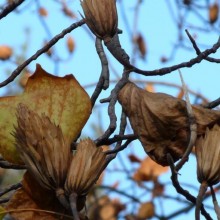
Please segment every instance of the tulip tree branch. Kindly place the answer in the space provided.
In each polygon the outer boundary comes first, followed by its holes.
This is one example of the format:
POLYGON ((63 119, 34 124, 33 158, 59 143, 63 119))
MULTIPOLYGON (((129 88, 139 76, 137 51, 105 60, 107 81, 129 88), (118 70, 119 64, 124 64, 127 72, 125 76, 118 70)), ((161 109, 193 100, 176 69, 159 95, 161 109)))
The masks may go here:
POLYGON ((21 170, 26 169, 26 166, 25 165, 21 165, 10 163, 2 158, 0 158, 0 167, 6 169, 10 169, 21 170))
POLYGON ((133 195, 131 195, 127 193, 124 191, 118 190, 117 188, 105 185, 98 185, 100 186, 95 186, 96 189, 105 189, 111 191, 112 191, 119 194, 119 195, 124 196, 131 199, 133 201, 137 203, 141 203, 140 199, 136 197, 133 195))
POLYGON ((25 1, 23 0, 16 0, 6 6, 1 12, 0 15, 0 20, 4 17, 6 16, 14 10, 25 1))
MULTIPOLYGON (((114 149, 112 150, 106 151, 105 154, 108 155, 109 155, 108 160, 109 161, 110 161, 115 158, 118 152, 126 148, 128 145, 132 140, 127 140, 122 146, 122 140, 121 140, 119 141, 118 141, 114 149)), ((126 114, 122 111, 121 117, 120 128, 119 135, 124 135, 125 130, 126 128, 127 122, 126 118, 126 114)))
POLYGON ((115 106, 117 102, 117 97, 119 92, 128 81, 129 73, 131 73, 126 70, 125 70, 122 77, 115 86, 113 90, 111 91, 111 95, 107 98, 99 101, 102 103, 109 102, 108 109, 108 116, 109 114, 110 123, 107 129, 103 135, 97 139, 95 141, 96 145, 99 146, 103 145, 105 142, 111 135, 115 130, 116 128, 117 117, 115 113, 115 106))
MULTIPOLYGON (((193 47, 195 50, 197 55, 201 54, 201 52, 199 48, 196 43, 196 42, 187 29, 185 31, 191 42, 193 47)), ((204 59, 210 62, 220 63, 220 59, 210 58, 212 57, 207 57, 204 59)))
POLYGON ((97 36, 96 41, 96 49, 99 56, 101 62, 102 68, 101 74, 98 83, 96 85, 95 91, 93 93, 91 99, 92 105, 93 107, 98 97, 103 89, 106 90, 109 86, 109 74, 108 61, 104 52, 101 39, 100 40, 97 36))
POLYGON ((189 68, 199 63, 203 60, 207 58, 210 54, 214 53, 219 49, 220 45, 220 37, 217 42, 209 49, 207 49, 199 54, 198 56, 188 61, 177 64, 169 67, 165 67, 160 69, 157 69, 149 71, 145 70, 141 70, 135 67, 132 67, 134 68, 129 70, 132 71, 133 71, 139 74, 146 76, 155 76, 160 75, 160 76, 171 73, 172 72, 179 69, 184 68, 189 68))
POLYGON ((110 145, 120 141, 127 140, 128 140, 132 141, 137 139, 137 136, 134 134, 129 134, 125 135, 114 135, 114 137, 112 138, 110 138, 107 140, 105 142, 106 145, 110 145))
POLYGON ((20 65, 14 70, 8 78, 0 83, 0 88, 5 86, 11 82, 20 74, 23 69, 33 61, 35 60, 41 55, 46 52, 61 39, 68 33, 69 33, 75 29, 79 27, 85 23, 84 19, 83 19, 79 21, 75 23, 74 23, 67 28, 63 30, 60 34, 57 35, 48 42, 45 46, 40 49, 33 55, 20 65))
POLYGON ((190 133, 190 139, 186 150, 183 155, 181 159, 177 164, 175 168, 177 172, 178 171, 179 171, 188 159, 189 155, 191 152, 196 140, 197 136, 197 126, 196 122, 190 102, 187 90, 187 88, 184 81, 181 73, 179 69, 179 72, 181 80, 184 93, 185 97, 186 107, 189 121, 190 133))
POLYGON ((217 107, 219 104, 220 106, 220 96, 219 98, 207 104, 203 105, 201 105, 205 108, 211 109, 217 107))
MULTIPOLYGON (((171 178, 173 185, 178 193, 184 196, 186 199, 194 204, 196 204, 196 197, 195 197, 192 195, 186 190, 181 187, 178 180, 178 173, 176 171, 172 156, 169 153, 167 156, 168 163, 169 162, 172 174, 171 173, 171 178)), ((211 216, 206 211, 203 204, 201 206, 201 214, 208 220, 212 220, 211 216)))

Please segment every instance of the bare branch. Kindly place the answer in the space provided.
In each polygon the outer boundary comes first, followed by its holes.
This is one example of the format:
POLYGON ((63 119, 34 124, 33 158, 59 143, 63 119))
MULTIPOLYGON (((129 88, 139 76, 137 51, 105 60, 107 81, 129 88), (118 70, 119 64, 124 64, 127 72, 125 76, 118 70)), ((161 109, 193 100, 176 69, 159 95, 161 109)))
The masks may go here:
POLYGON ((6 6, 0 13, 0 20, 4 17, 6 16, 20 5, 25 1, 23 0, 18 0, 14 1, 6 6))
POLYGON ((10 169, 21 170, 26 169, 26 166, 25 165, 21 165, 10 163, 9 162, 4 160, 5 159, 0 158, 0 166, 1 168, 10 169))
MULTIPOLYGON (((192 195, 186 190, 181 187, 178 180, 178 173, 176 171, 174 163, 171 155, 169 153, 167 156, 167 160, 169 161, 171 170, 172 173, 171 178, 173 185, 178 193, 179 193, 185 197, 186 199, 194 204, 196 204, 196 197, 195 197, 192 195)), ((206 211, 202 203, 201 208, 201 212, 204 217, 208 220, 212 220, 211 216, 206 211)))
POLYGON ((75 23, 74 23, 67 28, 63 30, 60 34, 57 35, 48 42, 45 46, 40 49, 33 55, 29 58, 23 63, 15 69, 9 77, 4 81, 0 83, 0 88, 3 87, 13 81, 21 72, 25 67, 33 61, 35 60, 41 55, 47 51, 55 44, 61 39, 68 33, 69 33, 73 30, 77 28, 85 23, 85 22, 83 19, 79 21, 75 23))
MULTIPOLYGON (((191 42, 193 47, 195 50, 197 55, 201 54, 201 52, 195 41, 191 35, 190 34, 188 30, 186 29, 185 31, 191 42)), ((210 62, 220 63, 220 59, 210 58, 212 57, 207 57, 204 59, 210 62)))
POLYGON ((216 107, 219 105, 220 105, 220 96, 219 98, 205 105, 201 105, 205 108, 211 109, 216 107))
POLYGON ((108 61, 104 52, 101 39, 100 40, 97 36, 96 41, 96 49, 100 59, 102 67, 102 69, 100 77, 98 83, 96 83, 96 87, 94 92, 93 93, 91 97, 92 106, 94 106, 95 103, 98 97, 103 89, 106 90, 109 86, 109 74, 108 61))

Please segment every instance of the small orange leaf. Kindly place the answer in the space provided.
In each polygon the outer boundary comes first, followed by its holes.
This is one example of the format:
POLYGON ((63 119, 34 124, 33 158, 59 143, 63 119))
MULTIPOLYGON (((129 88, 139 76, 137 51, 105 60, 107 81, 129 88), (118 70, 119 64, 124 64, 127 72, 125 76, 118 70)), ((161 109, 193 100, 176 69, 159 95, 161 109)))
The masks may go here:
POLYGON ((67 39, 67 47, 69 52, 72 53, 74 51, 75 47, 75 43, 72 37, 70 35, 67 39))
POLYGON ((149 158, 151 157, 147 157, 141 162, 140 166, 134 174, 133 179, 138 182, 141 181, 152 181, 156 179, 157 179, 157 177, 164 173, 168 171, 169 168, 168 167, 164 167, 158 164, 151 159, 149 158))
POLYGON ((215 23, 217 21, 219 14, 218 16, 219 12, 219 7, 217 2, 215 3, 209 7, 209 20, 211 24, 215 23))
POLYGON ((14 145, 15 141, 14 137, 11 135, 17 123, 15 112, 16 113, 17 104, 22 103, 28 106, 33 111, 40 115, 43 113, 50 118, 50 120, 61 127, 63 135, 67 140, 72 141, 77 137, 87 120, 91 112, 91 102, 89 96, 72 75, 68 75, 64 77, 53 76, 42 69, 38 64, 35 73, 29 78, 23 94, 16 96, 1 97, 0 100, 0 152, 6 160, 16 163, 20 163, 19 155, 16 153, 16 149, 14 145))
POLYGON ((147 83, 146 87, 145 85, 145 90, 149 92, 153 92, 151 93, 155 92, 154 84, 152 83, 147 83))
POLYGON ((44 7, 40 7, 38 11, 39 14, 44 17, 48 16, 48 12, 44 7))
POLYGON ((6 60, 10 58, 13 52, 12 48, 6 45, 0 45, 0 60, 6 60))
POLYGON ((151 202, 145 202, 144 204, 143 202, 139 208, 137 216, 140 220, 143 220, 148 219, 154 216, 155 212, 154 204, 151 202))

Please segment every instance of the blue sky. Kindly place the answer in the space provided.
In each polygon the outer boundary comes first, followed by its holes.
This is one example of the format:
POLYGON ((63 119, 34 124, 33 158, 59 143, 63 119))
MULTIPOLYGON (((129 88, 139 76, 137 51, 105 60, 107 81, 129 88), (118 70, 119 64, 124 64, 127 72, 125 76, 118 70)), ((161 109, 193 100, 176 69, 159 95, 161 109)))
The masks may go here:
MULTIPOLYGON (((152 1, 143 1, 140 12, 136 31, 142 34, 146 42, 147 48, 147 56, 145 61, 141 60, 136 61, 137 66, 143 69, 151 70, 173 65, 185 61, 187 61, 196 56, 194 50, 178 49, 174 57, 171 61, 164 64, 159 61, 162 56, 169 56, 176 41, 177 37, 176 21, 179 15, 184 16, 185 12, 184 9, 178 12, 172 0, 165 1, 156 0, 152 1), (170 14, 167 1, 173 10, 173 18, 170 14)), ((101 69, 99 60, 94 45, 94 37, 88 33, 88 29, 84 26, 68 34, 73 37, 76 44, 76 48, 73 54, 67 61, 60 64, 59 68, 51 62, 47 55, 43 55, 29 65, 29 70, 34 71, 36 63, 40 63, 46 71, 62 76, 70 73, 74 74, 81 85, 87 85, 91 83, 97 82, 101 69)), ((45 40, 49 40, 50 37, 43 27, 36 13, 36 4, 29 1, 19 8, 19 13, 13 13, 0 21, 0 44, 6 44, 14 48, 14 53, 18 55, 21 53, 21 45, 28 41, 26 56, 27 58, 34 53, 40 48, 45 40), (28 39, 24 31, 26 28, 30 29, 30 35, 28 39)), ((190 68, 185 68, 181 70, 185 82, 191 90, 201 93, 211 101, 219 97, 220 65, 211 63, 204 61, 190 68)), ((49 13, 45 20, 46 25, 48 26, 52 36, 56 35, 76 20, 65 17, 60 11, 60 5, 50 1, 38 1, 49 13)), ((201 47, 201 50, 211 47, 218 39, 218 32, 205 31, 199 32, 190 26, 197 25, 203 28, 211 29, 211 26, 206 22, 201 22, 193 11, 187 15, 187 26, 183 27, 188 29, 192 35, 196 34, 198 43, 201 47)), ((198 186, 197 181, 195 176, 196 170, 195 158, 192 156, 189 163, 182 169, 180 178, 185 182, 189 182, 198 186)), ((123 47, 130 56, 132 51, 131 37, 126 29, 120 7, 118 7, 119 19, 119 28, 123 30, 123 34, 119 36, 123 47)), ((135 74, 131 74, 133 78, 144 80, 159 81, 180 84, 180 79, 177 71, 164 76, 144 77, 135 74)), ((131 29, 133 28, 133 22, 135 1, 130 1, 124 5, 127 21, 131 29)), ((69 55, 66 46, 66 37, 53 48, 62 59, 67 59, 69 55)), ((7 70, 12 70, 17 67, 12 63, 6 64, 0 61, 1 65, 0 70, 1 70, 0 79, 1 81, 8 76, 3 73, 7 70)), ((155 91, 176 95, 178 90, 162 86, 157 86, 155 91)), ((122 72, 122 66, 118 64, 114 58, 107 52, 109 60, 116 70, 119 77, 122 72)), ((80 5, 78 0, 68 1, 70 8, 76 12, 79 18, 78 11, 82 12, 80 5)), ((146 155, 139 144, 135 142, 134 147, 125 151, 134 151, 142 158, 146 155)), ((85 135, 91 134, 91 124, 96 122, 96 115, 91 117, 84 131, 85 135)), ((104 129, 108 126, 108 120, 106 117, 106 103, 101 108, 104 129)), ((175 202, 167 202, 164 208, 167 212, 172 211, 171 207, 179 205, 175 202)), ((208 20, 208 12, 204 10, 200 12, 204 18, 208 20)), ((168 188, 166 193, 176 193, 172 186, 168 188)), ((110 89, 101 95, 102 98, 107 97, 110 93, 110 89)), ((120 177, 117 175, 112 175, 110 179, 113 182, 120 177)), ((169 175, 166 175, 161 179, 166 182, 169 181, 169 175)), ((191 43, 187 39, 186 35, 186 45, 191 48, 191 43)), ((118 79, 111 71, 111 79, 118 79)), ((219 20, 215 25, 217 31, 220 25, 219 20)), ((220 53, 218 51, 213 57, 219 57, 220 53)), ((112 163, 112 167, 117 166, 117 161, 112 163)), ((92 89, 87 89, 87 93, 91 94, 92 89)), ((183 215, 178 220, 185 219, 183 215)), ((4 94, 4 87, 0 92, 4 94)), ((194 101, 194 96, 190 98, 194 101)), ((123 189, 126 184, 121 186, 123 189)), ((194 216, 192 211, 191 217, 194 216)))

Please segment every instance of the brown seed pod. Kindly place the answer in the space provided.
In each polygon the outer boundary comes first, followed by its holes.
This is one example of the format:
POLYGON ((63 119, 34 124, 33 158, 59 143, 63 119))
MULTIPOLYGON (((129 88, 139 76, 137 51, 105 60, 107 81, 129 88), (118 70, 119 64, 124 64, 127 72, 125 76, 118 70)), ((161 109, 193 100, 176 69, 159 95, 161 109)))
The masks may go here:
MULTIPOLYGON (((160 93, 151 93, 145 90, 138 88, 134 83, 127 83, 122 89, 119 94, 118 98, 125 112, 129 118, 130 122, 135 134, 138 136, 146 153, 156 162, 164 166, 169 165, 167 161, 167 153, 171 154, 175 162, 182 157, 188 145, 190 135, 189 120, 187 116, 186 105, 185 101, 176 98, 166 94, 160 93)), ((214 123, 220 123, 220 112, 203 108, 198 106, 192 106, 197 126, 197 132, 198 136, 205 134, 206 127, 213 126, 214 123)))
POLYGON ((198 180, 201 184, 205 180, 209 185, 213 185, 217 184, 220 180, 220 162, 219 164, 220 156, 220 129, 219 125, 216 124, 212 129, 207 128, 204 136, 199 137, 196 142, 196 147, 197 169, 197 174, 198 180))
POLYGON ((16 140, 16 147, 19 152, 22 159, 26 165, 29 172, 44 189, 56 191, 57 197, 61 198, 64 193, 63 187, 66 179, 67 174, 71 159, 70 144, 64 139, 61 128, 50 121, 48 117, 44 115, 40 116, 23 104, 19 104, 17 108, 17 121, 18 125, 15 127, 14 135, 16 140))
POLYGON ((86 23, 92 32, 98 37, 104 40, 111 38, 116 34, 117 30, 118 23, 118 19, 116 5, 116 1, 114 0, 81 0, 81 5, 83 9, 85 15, 86 23))
POLYGON ((106 164, 106 160, 105 159, 106 157, 101 148, 97 148, 94 142, 90 139, 86 139, 80 141, 77 147, 76 153, 73 155, 72 160, 67 177, 67 179, 65 185, 65 189, 68 195, 69 195, 73 192, 80 196, 83 195, 87 194, 89 190, 92 186, 98 179, 100 175, 104 169, 106 164))

